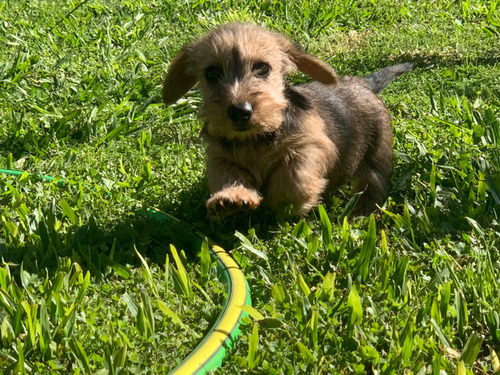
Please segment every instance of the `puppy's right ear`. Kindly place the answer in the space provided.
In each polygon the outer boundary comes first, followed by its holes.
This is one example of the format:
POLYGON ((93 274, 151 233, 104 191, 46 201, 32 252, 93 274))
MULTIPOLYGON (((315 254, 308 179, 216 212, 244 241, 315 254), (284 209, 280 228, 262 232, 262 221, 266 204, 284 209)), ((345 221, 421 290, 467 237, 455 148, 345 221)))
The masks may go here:
POLYGON ((175 102, 197 83, 197 79, 195 75, 188 73, 188 65, 189 52, 187 48, 183 48, 174 59, 169 68, 163 84, 163 101, 165 105, 169 105, 175 102))
POLYGON ((335 72, 331 66, 319 59, 305 52, 299 47, 291 43, 288 39, 282 37, 280 42, 285 53, 296 68, 303 73, 309 76, 315 80, 331 87, 335 87, 338 83, 338 78, 335 72))

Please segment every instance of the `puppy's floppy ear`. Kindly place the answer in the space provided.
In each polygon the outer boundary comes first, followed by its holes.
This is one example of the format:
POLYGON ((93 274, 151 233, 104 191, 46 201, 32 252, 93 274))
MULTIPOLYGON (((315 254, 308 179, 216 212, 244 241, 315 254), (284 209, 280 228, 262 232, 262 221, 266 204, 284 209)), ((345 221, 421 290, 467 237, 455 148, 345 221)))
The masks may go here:
POLYGON ((163 102, 167 105, 174 103, 198 82, 196 76, 188 72, 189 64, 189 49, 184 47, 174 59, 169 68, 163 84, 163 102))
POLYGON ((287 40, 285 47, 285 52, 290 60, 296 67, 298 70, 314 79, 314 80, 333 87, 337 85, 338 81, 338 78, 333 68, 321 60, 307 53, 287 40))

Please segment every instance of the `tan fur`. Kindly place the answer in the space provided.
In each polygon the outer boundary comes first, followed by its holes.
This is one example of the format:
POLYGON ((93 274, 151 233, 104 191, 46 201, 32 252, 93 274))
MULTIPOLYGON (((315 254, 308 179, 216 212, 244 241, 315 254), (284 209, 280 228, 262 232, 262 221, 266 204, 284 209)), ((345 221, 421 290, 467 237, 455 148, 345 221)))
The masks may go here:
POLYGON ((312 114, 303 121, 303 126, 307 133, 300 133, 291 137, 285 141, 280 155, 273 156, 273 160, 281 160, 285 161, 274 172, 268 185, 267 196, 272 207, 278 209, 280 203, 292 204, 296 214, 305 214, 313 207, 320 203, 322 194, 328 185, 327 176, 337 158, 336 148, 332 141, 325 136, 324 129, 325 125, 322 119, 316 114, 312 114))
POLYGON ((276 209, 291 204, 295 214, 304 214, 319 203, 328 186, 334 186, 353 178, 358 180, 357 189, 364 192, 359 210, 363 215, 370 212, 385 199, 387 179, 392 165, 392 143, 391 120, 382 102, 360 78, 338 78, 329 65, 301 50, 280 34, 268 31, 254 25, 234 23, 222 26, 182 49, 172 63, 164 81, 163 96, 165 104, 172 104, 198 82, 203 101, 199 114, 205 124, 203 135, 207 142, 207 178, 211 195, 206 204, 209 216, 220 218, 242 209, 255 209, 262 203, 276 209), (322 84, 289 87, 285 80, 286 74, 297 69, 322 84))

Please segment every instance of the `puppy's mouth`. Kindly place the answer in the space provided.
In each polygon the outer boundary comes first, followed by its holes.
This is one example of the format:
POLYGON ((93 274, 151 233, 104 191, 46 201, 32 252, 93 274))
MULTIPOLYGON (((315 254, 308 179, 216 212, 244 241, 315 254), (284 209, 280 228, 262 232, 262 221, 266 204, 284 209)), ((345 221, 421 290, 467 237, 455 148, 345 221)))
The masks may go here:
POLYGON ((248 123, 240 123, 234 124, 233 122, 234 130, 241 133, 246 132, 250 130, 251 130, 252 126, 248 123))

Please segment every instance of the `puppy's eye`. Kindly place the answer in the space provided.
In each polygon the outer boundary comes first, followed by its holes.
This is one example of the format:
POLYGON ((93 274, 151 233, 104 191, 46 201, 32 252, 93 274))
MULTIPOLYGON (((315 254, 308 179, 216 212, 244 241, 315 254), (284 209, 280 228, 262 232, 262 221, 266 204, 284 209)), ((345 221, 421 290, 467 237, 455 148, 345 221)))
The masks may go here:
POLYGON ((218 82, 219 82, 222 77, 222 69, 219 67, 213 66, 209 66, 211 67, 206 68, 204 74, 206 79, 209 84, 214 84, 218 82))
POLYGON ((269 75, 271 71, 271 68, 267 63, 263 62, 259 62, 255 64, 252 69, 256 76, 260 78, 267 78, 269 75))

